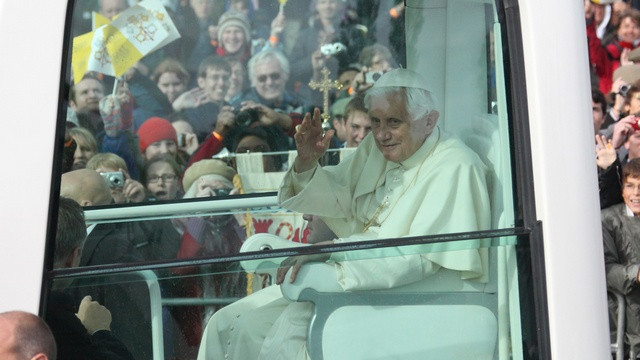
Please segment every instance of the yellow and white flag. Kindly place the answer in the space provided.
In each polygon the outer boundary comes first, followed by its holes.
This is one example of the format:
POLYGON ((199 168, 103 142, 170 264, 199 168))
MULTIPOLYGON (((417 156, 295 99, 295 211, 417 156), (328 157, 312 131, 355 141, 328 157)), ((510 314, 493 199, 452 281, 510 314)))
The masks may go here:
POLYGON ((117 77, 121 76, 145 55, 166 45, 180 36, 164 7, 156 0, 146 0, 129 8, 120 14, 111 23, 103 16, 94 15, 93 21, 94 26, 98 26, 92 32, 78 36, 73 41, 73 47, 72 64, 75 82, 80 81, 87 71, 94 71, 117 77))
POLYGON ((165 8, 160 1, 154 0, 145 0, 138 3, 137 6, 143 7, 153 14, 156 19, 161 23, 168 35, 158 46, 155 50, 164 46, 181 37, 178 31, 165 8))

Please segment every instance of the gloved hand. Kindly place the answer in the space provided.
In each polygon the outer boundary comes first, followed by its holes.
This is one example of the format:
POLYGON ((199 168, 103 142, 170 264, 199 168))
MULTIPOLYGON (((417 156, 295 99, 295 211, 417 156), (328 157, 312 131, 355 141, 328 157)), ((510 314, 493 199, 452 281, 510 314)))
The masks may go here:
POLYGON ((76 315, 80 320, 90 335, 91 335, 100 330, 105 330, 110 331, 110 326, 112 319, 110 311, 105 307, 96 301, 92 301, 91 296, 85 296, 81 301, 78 312, 76 315))

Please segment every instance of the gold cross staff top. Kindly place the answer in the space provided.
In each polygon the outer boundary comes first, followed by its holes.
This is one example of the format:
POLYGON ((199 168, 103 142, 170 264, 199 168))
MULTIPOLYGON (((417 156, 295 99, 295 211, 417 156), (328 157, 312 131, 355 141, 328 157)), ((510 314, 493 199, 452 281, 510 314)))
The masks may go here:
POLYGON ((323 120, 323 128, 328 125, 328 120, 330 119, 329 108, 329 91, 335 88, 335 89, 339 90, 342 88, 342 84, 337 81, 332 81, 329 77, 330 71, 327 67, 323 67, 321 71, 323 76, 322 80, 318 82, 313 80, 309 83, 309 87, 314 90, 320 90, 323 94, 323 112, 321 116, 323 120))

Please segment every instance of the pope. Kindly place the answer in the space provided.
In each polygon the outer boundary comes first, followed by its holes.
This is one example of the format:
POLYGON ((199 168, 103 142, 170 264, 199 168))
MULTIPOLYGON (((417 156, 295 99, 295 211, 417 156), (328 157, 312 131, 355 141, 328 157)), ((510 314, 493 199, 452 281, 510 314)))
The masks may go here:
MULTIPOLYGON (((306 115, 294 136, 299 155, 285 176, 278 195, 281 206, 294 211, 319 216, 337 236, 319 244, 339 243, 486 230, 490 225, 489 200, 486 181, 486 168, 477 155, 459 140, 445 133, 437 126, 439 113, 421 75, 406 69, 395 69, 384 74, 366 94, 365 102, 372 124, 372 131, 361 143, 355 153, 336 166, 320 167, 318 161, 328 148, 332 130, 323 134, 319 110, 306 115)), ((430 244, 335 253, 331 255, 309 255, 286 258, 278 271, 277 284, 296 281, 299 268, 309 261, 327 261, 335 267, 337 284, 345 291, 391 288, 424 280, 436 274, 458 281, 487 281, 487 252, 478 241, 467 242, 462 246, 455 244, 430 244)), ((307 302, 291 302, 283 298, 277 285, 267 288, 226 307, 212 317, 203 336, 198 359, 268 359, 272 358, 307 359, 306 336, 314 305, 307 302)))

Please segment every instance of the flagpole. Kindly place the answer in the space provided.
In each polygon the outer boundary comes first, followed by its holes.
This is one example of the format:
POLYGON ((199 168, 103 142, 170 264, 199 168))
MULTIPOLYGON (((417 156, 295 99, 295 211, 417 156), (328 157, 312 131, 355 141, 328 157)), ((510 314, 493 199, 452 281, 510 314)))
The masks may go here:
POLYGON ((117 91, 117 90, 119 79, 120 78, 116 77, 114 83, 112 94, 115 98, 117 91))

